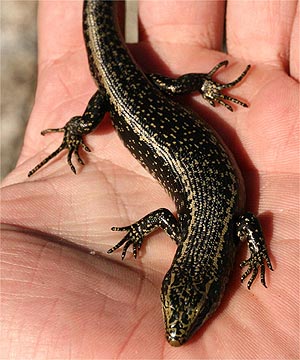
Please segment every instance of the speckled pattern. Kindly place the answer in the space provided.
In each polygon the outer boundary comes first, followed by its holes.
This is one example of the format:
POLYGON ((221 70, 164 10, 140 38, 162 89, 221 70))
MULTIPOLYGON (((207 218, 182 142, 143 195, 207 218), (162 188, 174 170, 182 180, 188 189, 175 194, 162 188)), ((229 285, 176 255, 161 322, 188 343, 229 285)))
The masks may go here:
POLYGON ((250 244, 251 257, 242 264, 250 266, 245 275, 253 274, 249 283, 249 288, 261 266, 261 281, 265 286, 264 275, 264 261, 271 267, 260 226, 253 214, 243 214, 245 198, 243 181, 234 160, 216 135, 199 116, 166 97, 166 92, 181 93, 198 90, 211 105, 217 102, 232 110, 223 100, 229 100, 247 106, 239 100, 224 96, 220 91, 225 87, 231 87, 244 77, 249 67, 232 83, 225 85, 218 84, 211 79, 213 73, 227 62, 219 63, 209 74, 189 74, 176 80, 153 75, 148 78, 142 73, 128 53, 118 33, 114 13, 114 2, 89 0, 84 2, 83 21, 84 34, 91 72, 99 88, 98 92, 94 95, 82 117, 77 116, 71 119, 63 129, 45 130, 48 131, 64 131, 65 135, 61 147, 30 172, 30 176, 51 158, 64 148, 69 148, 68 162, 75 173, 71 160, 73 152, 78 158, 78 147, 83 146, 82 135, 90 132, 98 125, 106 111, 110 112, 115 127, 124 144, 139 161, 161 184, 173 198, 177 208, 178 220, 168 209, 160 208, 131 225, 122 228, 114 227, 113 230, 128 232, 125 236, 109 253, 124 245, 122 255, 124 259, 128 247, 132 244, 135 257, 144 237, 157 227, 162 227, 178 246, 173 262, 162 283, 161 298, 166 330, 166 338, 171 345, 178 346, 184 343, 205 321, 219 305, 233 265, 238 241, 246 239, 250 244), (148 79, 154 81, 155 87, 148 79))

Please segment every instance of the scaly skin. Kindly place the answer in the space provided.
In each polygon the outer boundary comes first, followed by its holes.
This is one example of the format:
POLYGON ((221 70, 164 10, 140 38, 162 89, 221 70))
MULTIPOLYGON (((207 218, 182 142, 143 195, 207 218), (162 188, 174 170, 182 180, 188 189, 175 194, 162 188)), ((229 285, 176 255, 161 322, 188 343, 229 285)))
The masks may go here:
POLYGON ((242 264, 250 266, 245 275, 253 274, 248 284, 249 289, 261 266, 261 280, 264 286, 264 260, 272 270, 259 224, 252 214, 241 215, 244 210, 245 198, 244 184, 239 170, 232 156, 218 136, 199 116, 168 98, 166 94, 180 94, 198 90, 211 105, 217 102, 233 111, 227 100, 245 106, 241 101, 222 94, 220 90, 236 85, 246 74, 250 66, 232 83, 221 85, 211 80, 212 74, 227 62, 220 63, 207 74, 187 74, 175 80, 156 75, 145 76, 133 61, 120 38, 115 19, 114 2, 87 0, 84 5, 83 16, 83 27, 91 72, 99 89, 91 99, 83 116, 72 118, 63 129, 47 129, 43 132, 65 132, 63 143, 57 150, 29 172, 30 176, 53 157, 65 148, 69 148, 68 161, 71 169, 76 172, 71 160, 73 152, 82 164, 77 149, 81 146, 88 151, 81 137, 91 132, 100 122, 106 111, 110 112, 115 127, 124 144, 139 161, 161 184, 172 197, 177 207, 178 220, 166 209, 158 209, 128 227, 116 228, 112 230, 127 231, 127 235, 108 252, 112 252, 124 244, 123 259, 128 248, 132 244, 135 257, 144 237, 157 227, 163 228, 178 245, 173 262, 163 281, 161 295, 167 341, 174 346, 181 345, 211 316, 221 301, 234 261, 238 239, 246 239, 250 245, 251 257, 242 264))

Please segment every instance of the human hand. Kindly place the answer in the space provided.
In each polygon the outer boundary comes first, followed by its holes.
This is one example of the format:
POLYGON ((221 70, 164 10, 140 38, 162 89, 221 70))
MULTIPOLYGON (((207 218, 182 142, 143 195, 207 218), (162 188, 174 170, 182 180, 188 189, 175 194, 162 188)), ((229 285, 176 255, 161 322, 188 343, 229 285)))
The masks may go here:
POLYGON ((217 358, 297 358, 297 312, 298 308, 297 249, 298 193, 297 140, 299 79, 298 45, 299 11, 296 18, 296 2, 254 2, 227 2, 227 46, 230 57, 219 52, 222 45, 224 14, 224 3, 220 2, 159 2, 141 2, 140 15, 142 25, 141 42, 130 48, 146 71, 178 74, 208 71, 217 63, 227 57, 232 65, 217 74, 218 79, 227 82, 235 78, 249 62, 252 70, 239 87, 230 90, 230 94, 248 102, 251 106, 246 110, 236 108, 234 114, 221 107, 211 108, 198 96, 185 99, 215 127, 233 152, 241 168, 246 182, 249 209, 259 213, 272 213, 272 225, 269 215, 262 219, 275 271, 267 280, 269 288, 265 290, 256 280, 250 292, 239 281, 238 262, 246 256, 240 254, 222 305, 210 321, 182 348, 172 348, 165 342, 159 295, 162 279, 174 257, 175 245, 162 233, 155 233, 145 242, 137 260, 129 256, 121 263, 120 251, 107 256, 105 252, 120 239, 120 234, 111 232, 110 228, 115 225, 128 225, 152 210, 162 206, 175 210, 172 202, 152 177, 148 175, 122 145, 107 118, 86 141, 93 152, 83 156, 86 164, 75 177, 67 165, 65 154, 54 160, 28 180, 26 173, 61 142, 60 134, 39 137, 40 130, 61 126, 73 116, 82 113, 89 98, 95 90, 88 68, 81 28, 81 2, 41 2, 39 33, 39 78, 36 102, 27 130, 22 153, 17 168, 4 180, 2 192, 2 222, 16 226, 2 232, 2 244, 3 306, 4 352, 12 357, 73 358, 217 358), (91 256, 77 248, 65 245, 67 241, 97 252, 97 256, 91 256))

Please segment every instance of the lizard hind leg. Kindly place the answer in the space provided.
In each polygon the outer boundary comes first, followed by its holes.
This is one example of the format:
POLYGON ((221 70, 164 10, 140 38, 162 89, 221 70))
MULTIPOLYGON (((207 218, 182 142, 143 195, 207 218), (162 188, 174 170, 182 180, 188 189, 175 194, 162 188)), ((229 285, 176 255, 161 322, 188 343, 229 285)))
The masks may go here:
POLYGON ((78 151, 80 145, 85 151, 90 152, 90 150, 87 145, 84 144, 81 134, 75 134, 74 130, 81 119, 81 116, 76 116, 71 118, 69 122, 62 128, 55 128, 43 130, 41 133, 43 135, 50 133, 60 132, 64 132, 64 136, 63 140, 61 144, 57 149, 44 159, 31 170, 29 170, 28 177, 32 176, 33 174, 55 157, 62 151, 65 149, 69 149, 68 155, 67 157, 67 161, 72 171, 76 174, 76 170, 71 160, 73 153, 76 155, 78 161, 81 165, 85 165, 83 161, 80 157, 78 151))
POLYGON ((182 95, 194 92, 199 92, 202 96, 211 106, 215 107, 215 102, 226 107, 229 111, 233 111, 232 106, 223 100, 229 101, 244 107, 248 107, 248 105, 240 100, 225 94, 223 94, 223 90, 233 87, 244 79, 250 68, 249 64, 242 73, 234 80, 226 84, 222 84, 217 81, 212 79, 212 77, 221 67, 229 65, 227 60, 226 60, 219 63, 211 70, 207 73, 191 73, 185 74, 175 79, 158 74, 148 74, 147 76, 150 81, 164 93, 171 96, 174 95, 182 95))
POLYGON ((65 149, 68 149, 67 161, 72 171, 76 174, 76 170, 72 162, 73 153, 76 157, 78 162, 82 165, 85 165, 79 154, 79 148, 82 147, 85 151, 90 152, 90 150, 83 140, 83 136, 88 134, 94 130, 101 121, 109 108, 105 93, 103 89, 99 89, 91 98, 82 116, 74 116, 61 128, 55 128, 43 130, 40 134, 44 135, 49 133, 64 132, 64 137, 62 143, 57 149, 38 164, 28 173, 28 177, 32 176, 34 173, 65 149))

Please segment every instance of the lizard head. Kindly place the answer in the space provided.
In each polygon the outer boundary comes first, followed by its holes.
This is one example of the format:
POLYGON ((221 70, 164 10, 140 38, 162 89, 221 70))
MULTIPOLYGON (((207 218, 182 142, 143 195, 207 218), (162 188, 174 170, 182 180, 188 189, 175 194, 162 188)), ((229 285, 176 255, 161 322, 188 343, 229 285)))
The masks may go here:
POLYGON ((214 278, 210 278, 206 275, 196 277, 191 275, 188 270, 182 271, 178 268, 173 266, 167 273, 162 284, 161 295, 162 307, 165 324, 166 338, 170 345, 175 346, 180 346, 193 335, 194 332, 202 326, 205 321, 209 318, 218 306, 220 302, 224 288, 222 284, 214 278))

